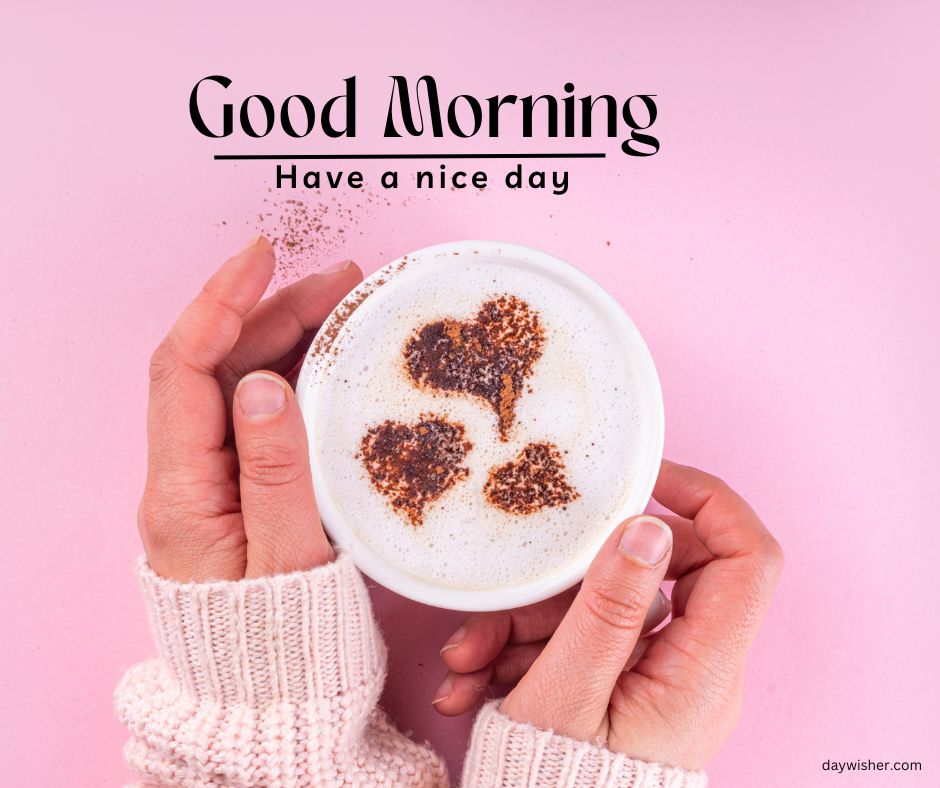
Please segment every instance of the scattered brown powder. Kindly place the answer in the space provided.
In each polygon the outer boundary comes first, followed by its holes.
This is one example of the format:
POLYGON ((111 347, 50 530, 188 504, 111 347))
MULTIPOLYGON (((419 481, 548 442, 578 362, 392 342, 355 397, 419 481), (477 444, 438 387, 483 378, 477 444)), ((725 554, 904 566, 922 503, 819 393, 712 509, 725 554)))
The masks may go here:
MULTIPOLYGON (((352 246, 374 226, 377 215, 390 208, 405 207, 418 198, 414 195, 404 195, 396 190, 377 190, 366 186, 361 189, 330 193, 329 189, 296 190, 267 188, 256 209, 237 223, 223 219, 216 226, 224 229, 239 224, 246 225, 245 238, 251 233, 265 235, 276 249, 277 263, 272 284, 278 288, 334 263, 362 253, 352 246)), ((240 234, 233 242, 245 242, 240 234)))
POLYGON ((359 455, 376 490, 387 498, 392 508, 416 527, 422 524, 425 509, 455 484, 469 475, 469 469, 461 464, 473 445, 465 439, 465 426, 428 414, 422 414, 419 423, 409 424, 388 420, 370 429, 362 439, 359 455))
POLYGON ((549 443, 530 443, 510 462, 491 469, 484 487, 484 493, 489 503, 511 514, 530 515, 546 507, 564 506, 581 496, 566 480, 563 460, 556 446, 549 443))
POLYGON ((334 311, 318 332, 311 346, 310 354, 314 356, 326 357, 331 354, 338 335, 349 318, 365 300, 391 277, 401 272, 409 264, 406 256, 390 270, 387 275, 358 287, 337 306, 334 311))
POLYGON ((515 404, 522 392, 525 379, 531 374, 534 364, 541 357, 545 336, 538 314, 524 301, 513 295, 503 295, 482 305, 474 320, 462 322, 448 319, 424 325, 408 342, 404 350, 404 362, 406 371, 417 385, 440 391, 465 394, 481 398, 490 404, 497 416, 500 440, 507 441, 515 419, 515 404))
POLYGON ((270 191, 263 201, 262 209, 257 216, 256 231, 267 236, 276 250, 277 260, 274 285, 280 286, 342 259, 344 251, 353 236, 365 235, 360 223, 366 216, 369 206, 364 196, 360 195, 338 202, 335 197, 327 198, 318 191, 311 193, 308 200, 282 196, 270 191))
POLYGON ((356 290, 336 307, 329 320, 321 328, 318 332, 311 347, 311 354, 325 357, 332 351, 333 346, 340 331, 348 319, 363 302, 371 295, 378 283, 374 286, 362 286, 356 290))

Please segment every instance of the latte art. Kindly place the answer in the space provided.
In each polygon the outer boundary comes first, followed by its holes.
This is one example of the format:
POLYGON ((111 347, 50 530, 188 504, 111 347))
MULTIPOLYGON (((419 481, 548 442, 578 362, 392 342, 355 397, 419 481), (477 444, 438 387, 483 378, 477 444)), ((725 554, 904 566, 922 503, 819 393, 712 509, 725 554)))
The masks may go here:
POLYGON ((376 491, 387 497, 391 506, 416 526, 422 524, 424 509, 444 494, 448 489, 468 475, 468 469, 460 465, 473 444, 464 440, 464 426, 426 415, 416 425, 388 421, 370 429, 361 442, 360 455, 376 491))
POLYGON ((551 444, 528 444, 514 460, 490 470, 484 489, 484 493, 489 503, 513 514, 530 515, 546 507, 566 505, 578 498, 580 494, 568 484, 565 477, 563 460, 557 448, 551 444))
MULTIPOLYGON (((555 268, 529 263, 521 246, 516 257, 488 243, 477 250, 468 245, 425 250, 374 273, 335 310, 314 342, 297 387, 308 430, 315 490, 327 531, 341 549, 352 547, 359 566, 382 583, 386 566, 398 577, 410 577, 425 590, 415 599, 460 607, 465 591, 483 595, 532 585, 574 566, 584 567, 605 536, 628 513, 641 512, 652 485, 650 454, 657 468, 661 443, 661 400, 651 399, 648 383, 651 366, 643 341, 615 305, 599 308, 597 288, 556 260, 555 268)), ((485 603, 493 609, 512 605, 485 603)))
MULTIPOLYGON (((489 403, 497 413, 500 440, 506 442, 514 419, 515 405, 525 381, 542 352, 544 334, 538 317, 522 299, 509 295, 484 303, 474 321, 463 323, 449 318, 422 327, 405 348, 405 367, 415 384, 446 392, 473 395, 489 403)), ((362 442, 361 457, 377 491, 385 495, 396 510, 405 514, 414 526, 422 524, 424 508, 467 474, 467 468, 456 467, 473 445, 463 441, 464 426, 425 416, 416 426, 387 422, 370 429, 362 442)), ((529 444, 514 461, 491 470, 484 491, 488 502, 510 513, 526 515, 545 507, 566 504, 577 498, 579 494, 564 481, 563 464, 556 447, 550 444, 529 444)))
POLYGON ((416 384, 440 391, 469 394, 487 401, 496 413, 500 439, 506 442, 514 420, 516 400, 522 395, 523 387, 542 351, 544 333, 538 316, 527 303, 512 295, 504 295, 482 305, 474 320, 463 322, 451 318, 424 325, 405 347, 405 363, 407 371, 416 384))

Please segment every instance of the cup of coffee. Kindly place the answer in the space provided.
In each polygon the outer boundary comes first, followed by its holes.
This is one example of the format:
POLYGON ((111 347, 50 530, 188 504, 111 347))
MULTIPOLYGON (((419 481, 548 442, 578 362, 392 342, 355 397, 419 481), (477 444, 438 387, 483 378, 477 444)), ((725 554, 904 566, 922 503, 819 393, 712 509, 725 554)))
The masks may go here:
POLYGON ((333 311, 313 341, 296 388, 308 432, 314 487, 324 527, 338 549, 348 552, 362 572, 397 593, 429 605, 467 611, 507 609, 539 601, 578 583, 603 541, 623 518, 642 512, 652 492, 662 456, 664 429, 663 399, 653 360, 638 330, 619 304, 587 275, 555 257, 527 247, 491 241, 463 241, 431 247, 407 255, 372 274, 333 311))

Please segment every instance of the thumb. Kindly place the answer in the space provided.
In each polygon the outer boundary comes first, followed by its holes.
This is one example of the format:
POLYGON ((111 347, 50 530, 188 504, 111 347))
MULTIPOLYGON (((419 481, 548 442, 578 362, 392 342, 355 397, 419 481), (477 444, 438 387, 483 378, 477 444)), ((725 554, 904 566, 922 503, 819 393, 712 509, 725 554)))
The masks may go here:
POLYGON ((306 433, 301 413, 293 392, 285 380, 272 372, 253 372, 241 379, 235 391, 233 413, 233 424, 239 463, 241 508, 248 543, 246 577, 255 577, 308 569, 332 561, 333 551, 322 529, 313 490, 306 433))
POLYGON ((614 687, 641 635, 647 611, 655 599, 669 563, 672 546, 672 533, 664 522, 649 514, 629 519, 613 533, 596 556, 570 609, 542 653, 517 686, 503 701, 501 710, 511 718, 548 728, 577 739, 589 740, 597 736, 602 726, 614 687))

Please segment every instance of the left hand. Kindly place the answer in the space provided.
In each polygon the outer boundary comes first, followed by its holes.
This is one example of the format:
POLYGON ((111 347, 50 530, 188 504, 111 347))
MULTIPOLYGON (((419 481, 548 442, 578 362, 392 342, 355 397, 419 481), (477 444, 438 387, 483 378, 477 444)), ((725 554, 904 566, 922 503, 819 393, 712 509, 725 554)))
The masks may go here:
POLYGON ((303 358, 313 334, 337 303, 363 278, 360 270, 351 261, 309 276, 262 298, 276 270, 274 248, 261 236, 219 268, 184 311, 151 358, 148 418, 148 476, 138 512, 138 526, 150 566, 162 577, 185 582, 241 579, 309 569, 332 560, 334 554, 321 526, 312 487, 307 444, 301 412, 287 379, 303 358))

